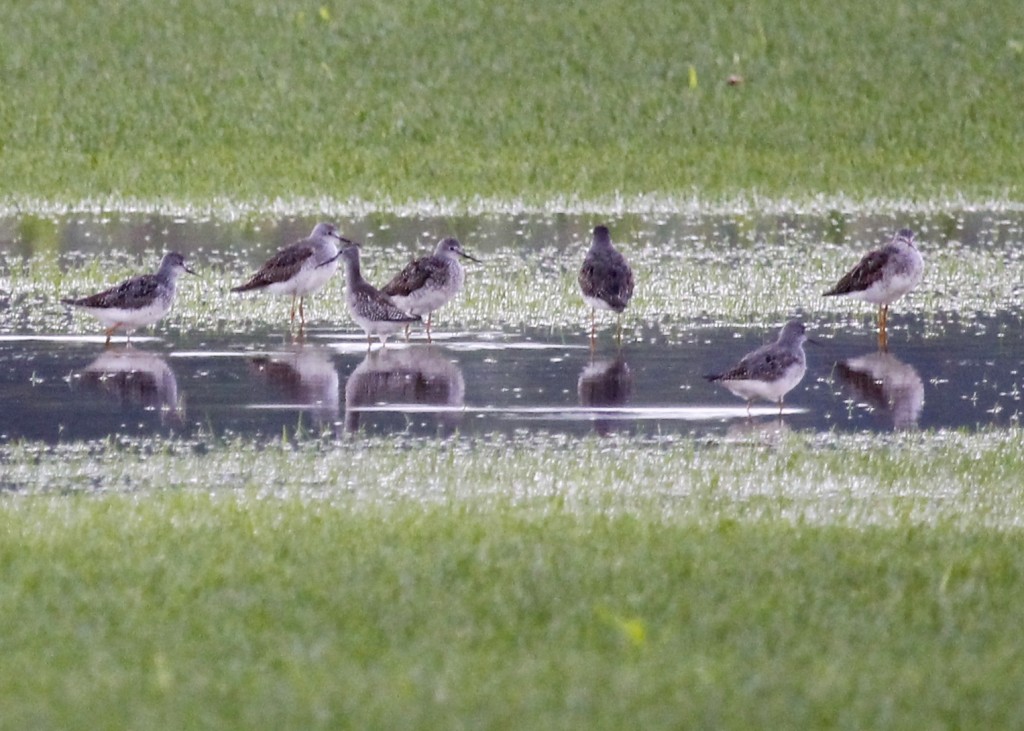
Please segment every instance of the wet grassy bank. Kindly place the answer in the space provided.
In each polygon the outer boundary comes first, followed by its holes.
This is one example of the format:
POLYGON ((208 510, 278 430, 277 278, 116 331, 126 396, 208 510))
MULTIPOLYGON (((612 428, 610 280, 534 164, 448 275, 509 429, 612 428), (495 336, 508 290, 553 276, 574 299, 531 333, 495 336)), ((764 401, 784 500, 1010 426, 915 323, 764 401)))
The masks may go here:
POLYGON ((1022 649, 1016 641, 1024 561, 1019 539, 1022 491, 1019 433, 905 435, 885 440, 788 438, 773 445, 536 440, 463 443, 371 441, 348 443, 116 441, 43 450, 27 445, 3 448, 6 495, 0 510, 0 559, 4 566, 3 728, 250 727, 423 727, 618 728, 640 721, 649 729, 695 725, 723 727, 1017 725, 1022 649))

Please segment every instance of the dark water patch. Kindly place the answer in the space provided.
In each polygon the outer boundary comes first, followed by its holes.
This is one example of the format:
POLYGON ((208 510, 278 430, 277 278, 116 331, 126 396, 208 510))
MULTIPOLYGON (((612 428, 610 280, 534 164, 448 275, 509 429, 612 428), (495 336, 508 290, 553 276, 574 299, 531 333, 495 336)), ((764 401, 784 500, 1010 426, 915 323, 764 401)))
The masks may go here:
POLYGON ((819 323, 820 347, 807 346, 808 370, 804 380, 786 397, 784 414, 771 404, 757 404, 748 418, 744 402, 702 378, 775 336, 775 327, 741 329, 694 325, 682 342, 670 342, 651 331, 645 341, 617 348, 607 332, 592 353, 585 338, 552 336, 550 332, 454 334, 432 345, 416 341, 370 352, 360 336, 327 331, 312 332, 300 343, 265 332, 248 337, 195 337, 174 342, 152 339, 106 349, 94 339, 0 337, 0 439, 58 441, 101 438, 119 434, 343 434, 347 432, 434 434, 539 431, 571 434, 668 432, 701 436, 758 428, 871 431, 1018 425, 1024 379, 1024 339, 1007 337, 998 317, 981 320, 984 327, 937 340, 911 331, 892 336, 887 353, 879 351, 873 338, 844 333, 839 323, 819 323))

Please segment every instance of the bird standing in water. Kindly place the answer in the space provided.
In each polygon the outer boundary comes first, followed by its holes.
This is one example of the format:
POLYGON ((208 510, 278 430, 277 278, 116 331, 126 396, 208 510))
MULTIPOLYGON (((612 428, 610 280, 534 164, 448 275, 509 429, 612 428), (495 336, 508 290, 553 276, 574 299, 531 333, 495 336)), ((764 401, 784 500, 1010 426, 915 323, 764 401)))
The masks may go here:
POLYGON ((592 243, 586 255, 578 276, 578 282, 584 300, 592 312, 591 343, 593 347, 596 336, 596 313, 597 309, 613 311, 619 314, 619 336, 621 340, 621 314, 626 308, 632 296, 634 288, 634 276, 631 268, 622 255, 612 244, 609 230, 606 226, 600 225, 593 229, 592 243))
POLYGON ((259 289, 275 294, 291 295, 292 301, 290 325, 294 324, 297 300, 300 319, 300 331, 305 325, 303 305, 304 297, 321 288, 336 271, 338 250, 341 243, 350 243, 348 239, 341 236, 334 225, 329 223, 318 223, 307 238, 302 239, 280 250, 266 261, 248 281, 231 289, 232 292, 242 292, 259 289))
POLYGON ((408 324, 421 321, 421 316, 407 314, 396 306, 389 298, 367 282, 363 277, 360 270, 359 244, 352 244, 343 248, 338 256, 346 261, 346 277, 347 281, 346 304, 353 319, 364 331, 368 338, 368 351, 372 343, 372 336, 377 335, 384 349, 388 336, 401 330, 408 324))
POLYGON ((875 304, 879 306, 878 320, 879 344, 883 349, 887 346, 887 318, 889 305, 915 288, 921 281, 924 269, 923 258, 914 243, 914 232, 909 229, 901 229, 886 246, 869 252, 829 290, 823 296, 848 296, 875 304))
POLYGON ((165 255, 157 272, 133 277, 114 287, 86 297, 61 299, 62 303, 79 308, 98 319, 105 328, 106 340, 105 345, 109 345, 113 333, 119 329, 125 330, 129 343, 131 333, 136 329, 153 324, 161 319, 171 310, 176 292, 176 281, 182 272, 196 273, 185 265, 184 258, 180 253, 170 252, 165 255))
MULTIPOLYGON (((381 288, 381 292, 391 298, 392 302, 409 315, 427 316, 426 327, 427 340, 431 342, 431 319, 432 313, 453 299, 463 288, 465 277, 465 270, 459 259, 463 258, 476 262, 481 261, 466 253, 457 239, 449 237, 441 240, 437 245, 433 254, 412 261, 390 281, 381 288)), ((405 331, 408 337, 408 325, 405 331)))
POLYGON ((746 400, 748 417, 752 400, 758 398, 778 403, 781 416, 784 396, 802 380, 806 371, 806 359, 802 344, 807 340, 805 324, 797 320, 791 320, 783 327, 777 340, 748 353, 736 365, 721 373, 704 376, 707 380, 719 383, 735 395, 746 400))

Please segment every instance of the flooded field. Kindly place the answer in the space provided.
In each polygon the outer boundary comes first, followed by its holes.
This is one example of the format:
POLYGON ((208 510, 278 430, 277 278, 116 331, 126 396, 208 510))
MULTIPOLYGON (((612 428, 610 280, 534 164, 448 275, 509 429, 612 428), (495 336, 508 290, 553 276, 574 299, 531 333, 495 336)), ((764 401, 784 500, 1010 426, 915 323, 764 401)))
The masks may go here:
POLYGON ((593 216, 335 219, 346 235, 363 241, 370 279, 377 282, 443 235, 454 234, 485 262, 469 269, 464 295, 437 314, 435 343, 427 344, 421 330, 371 351, 343 308, 341 276, 307 301, 311 322, 302 335, 289 331, 287 299, 230 296, 226 290, 279 247, 308 233, 316 219, 258 222, 193 221, 153 216, 14 218, 0 221, 0 439, 59 441, 145 434, 409 433, 423 435, 507 433, 740 435, 763 430, 876 431, 1016 425, 1020 421, 1024 344, 1021 303, 1023 214, 983 212, 915 216, 629 217, 608 221, 617 242, 637 270, 637 294, 624 318, 620 345, 613 316, 603 316, 594 349, 588 343, 589 316, 575 290, 575 274, 593 222, 593 216), (156 266, 161 252, 174 249, 185 254, 202 278, 184 278, 174 313, 127 344, 121 336, 105 348, 100 327, 88 317, 68 312, 57 300, 156 266), (892 306, 888 350, 878 349, 872 306, 854 301, 824 301, 819 293, 865 252, 906 224, 915 228, 927 265, 923 286, 892 306), (782 414, 773 404, 756 403, 749 414, 745 403, 703 378, 774 338, 783 321, 803 318, 818 346, 807 344, 808 374, 787 397, 782 414))

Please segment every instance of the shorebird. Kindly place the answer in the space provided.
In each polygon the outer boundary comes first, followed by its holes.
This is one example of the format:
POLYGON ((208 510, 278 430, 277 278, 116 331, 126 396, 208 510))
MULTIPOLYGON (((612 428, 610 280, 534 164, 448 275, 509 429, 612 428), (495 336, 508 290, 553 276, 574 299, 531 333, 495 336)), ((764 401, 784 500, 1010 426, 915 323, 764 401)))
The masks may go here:
POLYGON ((182 272, 196 273, 185 265, 183 256, 175 251, 165 255, 157 272, 133 277, 112 288, 86 297, 61 299, 62 303, 77 307, 97 318, 106 329, 106 345, 110 344, 112 334, 119 329, 125 330, 129 343, 131 333, 136 329, 156 323, 171 310, 176 290, 176 281, 182 272))
POLYGON ((338 250, 341 243, 352 243, 347 239, 341 236, 333 224, 321 222, 315 226, 309 237, 300 240, 280 250, 267 260, 247 282, 232 288, 231 292, 243 292, 258 289, 263 289, 273 294, 291 295, 292 301, 290 325, 294 324, 297 299, 301 329, 304 325, 303 298, 323 286, 336 271, 338 250))
POLYGON ((621 338, 621 314, 627 306, 632 295, 634 287, 634 279, 632 271, 625 259, 613 246, 608 227, 601 225, 594 228, 592 241, 578 276, 578 282, 584 300, 592 311, 591 343, 593 344, 596 334, 596 309, 619 312, 619 334, 621 338))
POLYGON ((847 295, 879 306, 878 323, 880 344, 884 347, 887 342, 887 317, 889 304, 914 289, 921 280, 924 268, 923 259, 914 244, 914 232, 909 229, 901 229, 894 236, 891 242, 882 248, 870 251, 823 296, 847 295))
POLYGON ((797 320, 791 320, 783 327, 777 340, 748 353, 736 365, 721 373, 704 376, 707 380, 719 383, 735 395, 747 401, 747 411, 749 416, 752 399, 758 398, 778 403, 781 416, 784 396, 802 380, 806 371, 806 360, 802 345, 807 340, 805 324, 797 320))
POLYGON ((376 335, 385 349, 388 336, 401 330, 408 324, 421 321, 421 316, 407 314, 399 308, 389 298, 367 282, 362 276, 360 269, 359 244, 350 244, 342 249, 338 255, 345 260, 347 280, 346 303, 353 320, 366 332, 368 340, 368 351, 372 343, 372 336, 376 335))
MULTIPOLYGON (((431 343, 431 319, 432 313, 453 299, 463 288, 465 272, 459 257, 480 263, 480 260, 466 253, 457 238, 447 237, 438 242, 433 254, 413 261, 381 288, 381 292, 391 298, 395 305, 409 315, 427 316, 426 327, 427 340, 431 343)), ((405 332, 408 337, 408 325, 405 332)))

